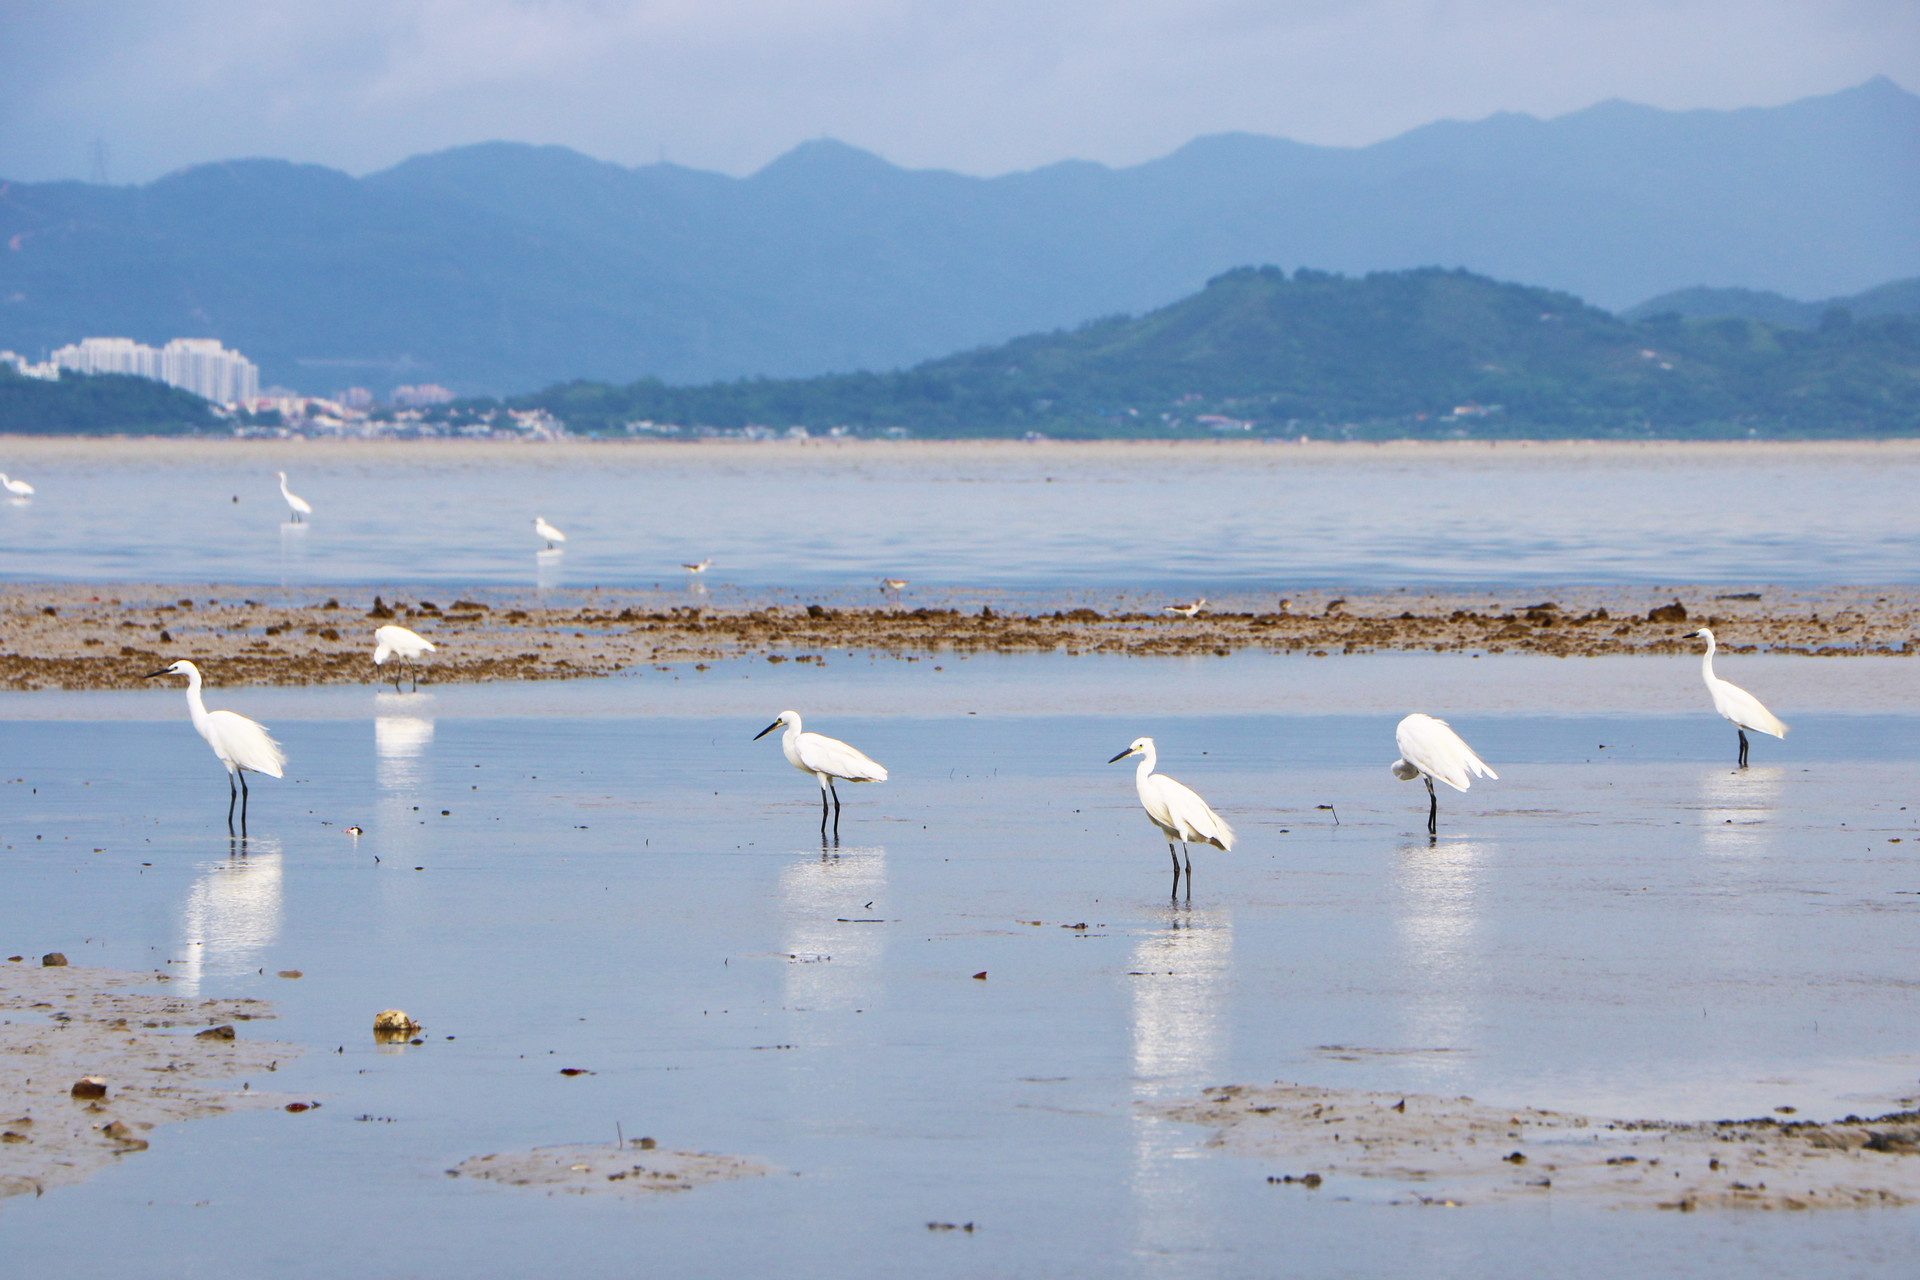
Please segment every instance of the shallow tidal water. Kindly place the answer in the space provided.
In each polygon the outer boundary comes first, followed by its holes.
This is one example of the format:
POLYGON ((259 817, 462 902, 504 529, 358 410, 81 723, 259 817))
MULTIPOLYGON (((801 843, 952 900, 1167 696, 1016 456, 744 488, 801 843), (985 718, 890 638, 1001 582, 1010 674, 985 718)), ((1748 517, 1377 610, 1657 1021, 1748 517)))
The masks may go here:
POLYGON ((1220 598, 1287 591, 1674 583, 1816 586, 1914 584, 1920 453, 1909 444, 1747 445, 1008 445, 919 443, 844 445, 370 445, 275 442, 0 441, 0 466, 38 486, 31 501, 0 503, 0 579, 17 582, 218 582, 244 586, 678 587, 683 563, 714 560, 701 582, 717 593, 793 591, 875 600, 880 576, 908 578, 907 602, 949 591, 1193 593, 1220 598), (274 472, 316 508, 310 521, 290 524, 274 472), (553 553, 532 532, 541 515, 569 535, 553 553))
POLYGON ((241 1034, 297 1042, 306 1053, 253 1085, 324 1102, 317 1112, 236 1115, 157 1130, 152 1147, 81 1187, 0 1203, 0 1238, 17 1273, 74 1276, 854 1276, 1893 1275, 1920 1249, 1920 1210, 1782 1214, 1611 1212, 1556 1202, 1447 1209, 1410 1202, 1418 1187, 1336 1178, 1312 1192, 1266 1179, 1307 1169, 1205 1152, 1205 1131, 1146 1116, 1141 1107, 1225 1083, 1292 1081, 1637 1118, 1876 1114, 1920 1095, 1920 709, 1871 688, 1910 680, 1901 661, 1750 659, 1735 673, 1794 726, 1735 773, 1733 733, 1706 709, 1695 663, 1376 655, 1327 661, 1244 655, 1220 662, 973 659, 971 699, 924 661, 849 680, 850 663, 522 688, 211 691, 209 702, 265 718, 292 756, 286 780, 258 782, 244 857, 227 840, 219 769, 186 723, 179 695, 0 695, 0 942, 10 955, 62 950, 77 964, 166 970, 186 991, 272 999, 282 1014, 241 1034), (644 1200, 555 1196, 445 1176, 468 1156, 615 1138, 616 1127, 668 1147, 756 1157, 778 1173, 644 1200), (1388 776, 1397 706, 1352 695, 1363 684, 1402 694, 1423 687, 1502 777, 1442 799, 1439 841, 1425 837, 1425 791, 1388 776), (1141 733, 1158 738, 1162 770, 1194 786, 1240 829, 1236 851, 1197 850, 1192 898, 1170 903, 1167 857, 1113 754, 1141 733), (890 766, 888 784, 843 788, 842 844, 822 850, 814 788, 754 733, 787 704, 890 766), (426 1024, 422 1046, 375 1046, 372 1013, 396 1005, 426 1024))

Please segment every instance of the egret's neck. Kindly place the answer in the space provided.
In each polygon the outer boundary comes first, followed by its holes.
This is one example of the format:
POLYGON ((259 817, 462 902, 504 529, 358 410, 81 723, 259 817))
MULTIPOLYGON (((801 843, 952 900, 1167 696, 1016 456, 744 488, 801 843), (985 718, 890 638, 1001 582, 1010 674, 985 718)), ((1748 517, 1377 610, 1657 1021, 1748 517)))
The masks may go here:
POLYGON ((1708 637, 1706 642, 1707 646, 1702 659, 1702 666, 1703 678, 1707 684, 1712 685, 1716 679, 1713 668, 1713 662, 1716 646, 1713 637, 1708 637))
POLYGON ((1152 746, 1142 752, 1140 761, 1136 769, 1136 780, 1137 786, 1144 787, 1147 780, 1154 771, 1157 763, 1157 752, 1152 746))
POLYGON ((208 716, 202 696, 202 679, 197 669, 188 673, 188 684, 186 694, 191 720, 195 728, 204 735, 208 716))

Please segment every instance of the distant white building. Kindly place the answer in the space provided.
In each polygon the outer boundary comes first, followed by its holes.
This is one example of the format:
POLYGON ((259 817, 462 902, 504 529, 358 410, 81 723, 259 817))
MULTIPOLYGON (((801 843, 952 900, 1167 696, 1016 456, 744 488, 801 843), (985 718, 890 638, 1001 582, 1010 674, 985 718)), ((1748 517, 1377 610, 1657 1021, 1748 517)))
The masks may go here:
POLYGON ((440 404, 450 403, 457 397, 451 390, 437 384, 429 383, 396 387, 391 394, 391 399, 394 404, 409 407, 423 407, 440 404))
POLYGON ((35 363, 9 350, 0 350, 0 363, 11 364, 20 376, 51 381, 58 380, 59 368, 55 362, 35 363))
POLYGON ((160 349, 125 338, 87 338, 53 352, 52 361, 56 366, 87 374, 118 373, 155 379, 224 405, 257 397, 259 393, 258 367, 237 352, 226 349, 217 339, 176 338, 160 349))

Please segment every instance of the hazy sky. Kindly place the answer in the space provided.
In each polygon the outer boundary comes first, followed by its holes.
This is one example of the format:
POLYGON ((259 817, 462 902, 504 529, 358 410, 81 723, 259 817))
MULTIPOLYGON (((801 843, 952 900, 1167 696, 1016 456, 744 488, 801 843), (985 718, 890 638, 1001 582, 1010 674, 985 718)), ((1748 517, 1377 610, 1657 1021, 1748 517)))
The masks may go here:
POLYGON ((1671 108, 1770 105, 1850 86, 1879 73, 1920 90, 1920 2, 1912 0, 1186 0, 223 0, 0 0, 0 177, 29 181, 90 175, 96 139, 104 140, 110 180, 139 182, 193 162, 274 155, 365 173, 420 152, 495 138, 559 144, 630 165, 659 159, 743 174, 808 138, 829 134, 906 165, 993 174, 1076 156, 1124 165, 1163 154, 1199 134, 1239 129, 1329 144, 1364 144, 1439 118, 1477 118, 1502 109, 1552 116, 1615 97, 1671 108))

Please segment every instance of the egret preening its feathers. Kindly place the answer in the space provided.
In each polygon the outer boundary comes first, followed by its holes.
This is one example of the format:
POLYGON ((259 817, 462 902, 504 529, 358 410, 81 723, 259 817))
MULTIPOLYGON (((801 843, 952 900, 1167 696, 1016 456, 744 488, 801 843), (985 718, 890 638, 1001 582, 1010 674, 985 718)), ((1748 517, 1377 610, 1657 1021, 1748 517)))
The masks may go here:
MULTIPOLYGON (((1184 853, 1189 842, 1204 842, 1222 850, 1231 850, 1235 839, 1234 831, 1194 791, 1169 777, 1153 772, 1158 759, 1153 738, 1141 737, 1110 759, 1110 764, 1136 754, 1142 757, 1136 771, 1136 782, 1139 799, 1149 818, 1167 838, 1174 868, 1174 890, 1177 895, 1181 872, 1181 855, 1174 852, 1174 842, 1179 842, 1184 853)), ((1189 896, 1191 892, 1191 864, 1189 851, 1186 858, 1186 872, 1189 896)))
POLYGON ((785 757, 795 768, 816 778, 821 789, 822 810, 821 827, 823 842, 826 837, 828 796, 832 795, 833 837, 837 843, 840 802, 833 784, 836 779, 854 782, 887 781, 887 770, 858 750, 839 740, 802 730, 801 717, 796 711, 786 710, 772 723, 755 736, 754 741, 784 726, 781 744, 785 757))
POLYGON ((1404 718, 1396 728, 1396 742, 1402 756, 1389 767, 1394 776, 1406 782, 1423 776, 1430 797, 1429 836, 1437 835, 1437 796, 1432 785, 1435 777, 1462 792, 1469 789, 1474 775, 1497 780, 1497 776, 1444 721, 1415 712, 1404 718))
POLYGON ((280 490, 291 511, 291 521, 295 523, 301 522, 302 516, 311 514, 313 509, 310 503, 289 491, 287 484, 287 473, 279 470, 278 475, 280 490))
MULTIPOLYGON (((422 654, 435 651, 434 644, 409 629, 394 625, 383 625, 374 631, 376 646, 372 660, 377 667, 383 665, 392 657, 397 656, 405 661, 409 670, 413 675, 413 686, 417 691, 417 670, 413 663, 422 654)), ((394 675, 395 690, 399 693, 400 671, 397 666, 394 675)))
POLYGON ((230 711, 220 710, 208 711, 202 701, 202 675, 192 662, 180 660, 161 670, 148 674, 147 679, 168 675, 183 675, 188 678, 187 700, 193 727, 208 744, 229 773, 230 801, 228 817, 229 834, 233 832, 234 782, 238 776, 241 820, 240 835, 245 839, 247 814, 245 772, 258 772, 277 778, 282 777, 286 758, 283 750, 259 723, 230 711))
POLYGON ((1702 664, 1703 678, 1717 713, 1736 724, 1739 744, 1738 767, 1747 768, 1749 744, 1745 731, 1749 729, 1783 739, 1789 729, 1748 691, 1715 676, 1713 669, 1713 659, 1716 647, 1712 630, 1702 628, 1686 638, 1704 638, 1707 645, 1702 664))

